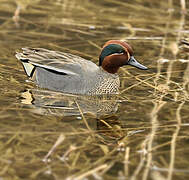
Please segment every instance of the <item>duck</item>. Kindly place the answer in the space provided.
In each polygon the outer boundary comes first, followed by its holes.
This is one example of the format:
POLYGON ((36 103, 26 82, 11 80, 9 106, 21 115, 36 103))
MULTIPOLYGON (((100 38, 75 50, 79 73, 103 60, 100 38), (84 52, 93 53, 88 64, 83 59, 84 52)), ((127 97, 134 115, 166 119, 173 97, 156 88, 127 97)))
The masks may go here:
POLYGON ((55 91, 72 94, 90 95, 113 94, 118 94, 119 92, 120 81, 119 78, 118 71, 120 67, 129 65, 137 68, 143 70, 147 70, 148 68, 137 61, 134 57, 134 52, 131 46, 127 42, 120 40, 109 40, 103 46, 99 56, 99 65, 97 65, 91 61, 85 59, 74 54, 57 51, 50 50, 42 48, 22 48, 22 52, 17 52, 15 56, 19 60, 20 60, 27 75, 30 79, 36 83, 39 87, 55 91))

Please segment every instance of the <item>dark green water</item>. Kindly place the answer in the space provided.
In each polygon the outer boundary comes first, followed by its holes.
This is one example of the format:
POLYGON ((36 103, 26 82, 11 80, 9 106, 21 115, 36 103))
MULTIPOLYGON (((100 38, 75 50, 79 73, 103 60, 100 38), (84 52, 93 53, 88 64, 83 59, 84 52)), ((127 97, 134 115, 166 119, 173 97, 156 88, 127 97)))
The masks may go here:
MULTIPOLYGON (((180 1, 162 0, 158 1, 144 0, 125 1, 117 0, 104 0, 100 1, 88 0, 40 0, 26 1, 0 0, 0 7, 0 107, 0 179, 64 179, 68 180, 77 179, 129 179, 176 180, 189 178, 189 85, 189 46, 182 44, 182 40, 189 41, 189 32, 188 11, 183 11, 180 1), (148 71, 143 71, 130 67, 123 67, 119 72, 121 83, 120 94, 114 98, 95 99, 52 92, 40 89, 27 79, 22 67, 15 57, 15 52, 24 47, 40 47, 72 53, 98 63, 98 55, 103 44, 109 39, 121 39, 127 41, 134 48, 135 56, 140 62, 149 67, 148 71), (19 18, 13 18, 15 11, 20 8, 19 18), (55 146, 54 151, 47 156, 48 152, 55 146)), ((187 1, 185 7, 189 6, 187 1)))

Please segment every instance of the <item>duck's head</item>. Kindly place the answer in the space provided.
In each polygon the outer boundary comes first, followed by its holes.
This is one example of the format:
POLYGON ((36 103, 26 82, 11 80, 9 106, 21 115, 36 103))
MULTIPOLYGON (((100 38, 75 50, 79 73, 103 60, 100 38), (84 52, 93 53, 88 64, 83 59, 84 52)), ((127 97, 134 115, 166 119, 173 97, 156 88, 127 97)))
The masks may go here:
POLYGON ((108 72, 113 74, 118 72, 119 67, 126 65, 130 65, 143 70, 147 70, 148 68, 145 66, 136 61, 136 60, 133 55, 133 51, 131 47, 128 43, 118 40, 111 40, 107 42, 106 42, 102 49, 101 53, 99 57, 99 66, 102 66, 103 69, 108 72))

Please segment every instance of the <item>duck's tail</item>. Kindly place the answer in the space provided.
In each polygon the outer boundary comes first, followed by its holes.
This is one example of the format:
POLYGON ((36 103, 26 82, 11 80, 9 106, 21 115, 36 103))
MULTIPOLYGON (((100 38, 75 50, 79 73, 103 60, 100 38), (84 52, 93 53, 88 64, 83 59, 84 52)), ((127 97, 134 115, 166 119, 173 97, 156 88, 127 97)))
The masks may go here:
POLYGON ((17 59, 21 61, 24 68, 25 72, 26 73, 28 77, 32 78, 33 75, 35 71, 35 66, 29 62, 29 61, 26 55, 23 54, 25 53, 20 53, 16 52, 16 55, 15 55, 17 59))

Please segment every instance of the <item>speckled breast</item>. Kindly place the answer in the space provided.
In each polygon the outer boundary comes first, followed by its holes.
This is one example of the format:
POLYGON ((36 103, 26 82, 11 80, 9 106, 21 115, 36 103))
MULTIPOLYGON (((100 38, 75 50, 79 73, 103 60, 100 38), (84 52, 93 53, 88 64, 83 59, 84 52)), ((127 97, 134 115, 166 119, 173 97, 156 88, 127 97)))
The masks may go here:
POLYGON ((111 75, 111 77, 108 73, 108 76, 103 76, 99 75, 98 77, 98 81, 97 82, 93 88, 86 93, 90 95, 101 94, 117 94, 119 91, 120 82, 119 77, 116 73, 116 75, 111 75))

